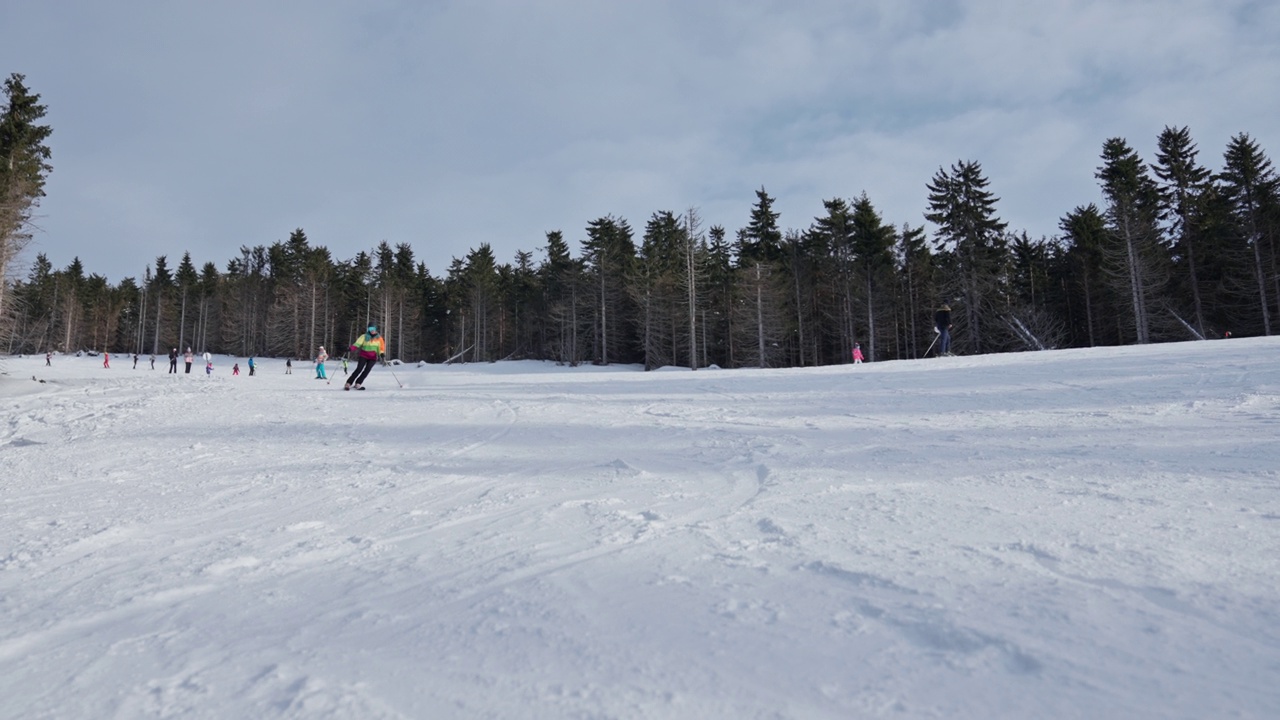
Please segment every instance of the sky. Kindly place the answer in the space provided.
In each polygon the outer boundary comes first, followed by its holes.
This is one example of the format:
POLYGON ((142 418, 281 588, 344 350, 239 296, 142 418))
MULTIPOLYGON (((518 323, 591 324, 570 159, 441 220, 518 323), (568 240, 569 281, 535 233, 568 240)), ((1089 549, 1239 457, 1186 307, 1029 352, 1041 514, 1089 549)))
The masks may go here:
POLYGON ((1106 718, 1177 720, 1277 717, 1280 702, 1280 457, 1280 338, 1252 338, 785 369, 697 370, 518 362, 377 366, 361 391, 344 392, 341 364, 328 362, 324 381, 310 364, 263 357, 250 377, 243 357, 215 356, 209 372, 117 356, 0 357, 0 710, 0 720, 158 717, 369 720, 508 718, 683 718, 784 720, 1106 718))
POLYGON ((547 231, 562 230, 576 253, 588 222, 609 215, 627 220, 639 237, 654 212, 698 210, 705 227, 720 225, 732 236, 746 224, 760 187, 774 197, 782 229, 806 229, 829 198, 867 195, 888 224, 924 226, 928 182, 938 170, 963 160, 980 162, 1011 230, 1051 237, 1065 212, 1100 198, 1094 175, 1104 140, 1119 135, 1150 160, 1162 128, 1189 126, 1204 165, 1217 170, 1229 138, 1245 131, 1271 155, 1280 152, 1280 4, 1258 0, 842 1, 718 0, 397 2, 197 2, 193 1, 0 3, 0 73, 21 73, 48 108, 53 166, 28 262, 40 251, 59 269, 75 258, 113 282, 140 275, 159 255, 225 267, 243 245, 271 245, 298 228, 342 261, 385 242, 410 245, 432 274, 444 277, 451 262, 487 242, 502 263, 524 250, 543 260, 547 231))

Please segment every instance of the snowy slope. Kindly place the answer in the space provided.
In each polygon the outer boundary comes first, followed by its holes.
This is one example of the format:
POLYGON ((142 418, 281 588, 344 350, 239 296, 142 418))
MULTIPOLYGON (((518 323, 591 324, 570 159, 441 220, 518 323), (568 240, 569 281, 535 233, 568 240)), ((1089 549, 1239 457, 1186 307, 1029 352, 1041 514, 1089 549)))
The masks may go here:
POLYGON ((213 377, 131 369, 121 357, 106 371, 98 358, 3 358, 0 368, 0 718, 1033 718, 1274 718, 1280 708, 1280 341, 1240 340, 799 369, 636 372, 635 368, 563 368, 541 363, 392 368, 376 368, 364 394, 313 379, 310 366, 263 359, 257 377, 230 377, 231 358, 217 358, 213 377))

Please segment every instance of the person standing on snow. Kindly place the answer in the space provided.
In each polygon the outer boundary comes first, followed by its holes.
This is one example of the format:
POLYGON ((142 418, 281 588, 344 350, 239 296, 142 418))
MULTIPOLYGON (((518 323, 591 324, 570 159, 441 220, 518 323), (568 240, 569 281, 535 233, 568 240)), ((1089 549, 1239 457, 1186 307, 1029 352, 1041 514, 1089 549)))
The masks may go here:
POLYGON ((375 325, 370 325, 365 333, 349 346, 349 351, 357 353, 357 364, 353 373, 348 379, 343 390, 351 390, 353 387, 358 390, 364 390, 362 383, 367 377, 375 362, 385 357, 385 343, 384 338, 380 336, 375 325))
POLYGON ((169 354, 169 361, 170 365, 169 370, 170 374, 177 374, 177 365, 178 351, 176 347, 173 347, 169 354))
POLYGON ((255 362, 252 356, 248 358, 247 364, 249 371, 249 376, 254 376, 256 367, 255 362))
POLYGON ((319 351, 316 357, 316 379, 327 379, 325 365, 325 363, 329 356, 325 350, 324 346, 320 346, 319 351))
POLYGON ((193 352, 189 346, 184 354, 185 370, 185 374, 190 374, 191 369, 194 357, 193 352))
POLYGON ((233 376, 237 376, 240 374, 239 367, 238 363, 234 363, 233 366, 233 376))
POLYGON ((109 353, 104 350, 103 353, 103 367, 109 370, 109 353))
POLYGON ((864 359, 859 343, 855 343, 852 353, 853 360, 854 364, 861 364, 864 359))
POLYGON ((951 340, 950 331, 952 326, 951 321, 951 309, 948 304, 943 304, 935 313, 934 318, 935 330, 939 335, 939 355, 950 355, 951 340))
POLYGON ((291 358, 286 358, 286 367, 285 374, 287 375, 291 374, 292 364, 291 358))

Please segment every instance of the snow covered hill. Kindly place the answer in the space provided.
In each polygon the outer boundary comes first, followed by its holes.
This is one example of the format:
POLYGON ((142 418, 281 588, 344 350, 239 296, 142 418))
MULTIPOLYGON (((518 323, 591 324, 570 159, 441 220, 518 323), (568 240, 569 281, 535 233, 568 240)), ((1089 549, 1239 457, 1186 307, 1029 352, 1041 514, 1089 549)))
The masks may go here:
POLYGON ((1280 704, 1280 341, 1242 340, 882 363, 813 369, 638 372, 635 368, 565 368, 543 363, 376 368, 363 394, 315 378, 309 365, 261 359, 257 377, 244 375, 244 358, 216 358, 214 374, 181 374, 75 357, 0 358, 0 718, 1162 718, 1277 717, 1280 704))

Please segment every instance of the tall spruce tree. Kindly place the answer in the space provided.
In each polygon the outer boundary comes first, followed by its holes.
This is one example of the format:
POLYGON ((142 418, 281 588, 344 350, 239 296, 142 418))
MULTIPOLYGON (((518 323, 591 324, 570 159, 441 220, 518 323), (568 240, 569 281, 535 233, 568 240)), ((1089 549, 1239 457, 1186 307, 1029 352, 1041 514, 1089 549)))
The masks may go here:
POLYGON ((935 262, 929 247, 924 227, 913 228, 905 223, 896 238, 897 274, 899 285, 899 307, 901 328, 898 357, 914 359, 920 356, 921 348, 927 345, 928 340, 922 340, 932 323, 926 320, 922 321, 923 309, 928 306, 924 299, 933 296, 931 290, 934 284, 935 262))
POLYGON ((808 232, 814 244, 823 248, 825 255, 833 261, 824 267, 825 273, 832 287, 829 296, 829 301, 834 307, 827 307, 826 312, 835 322, 835 342, 842 351, 839 355, 847 361, 851 358, 846 349, 851 348, 857 336, 857 313, 855 309, 855 282, 852 211, 847 201, 842 198, 823 200, 825 214, 815 218, 808 232))
POLYGON ((865 192, 852 205, 851 223, 852 229, 851 240, 859 276, 866 321, 867 358, 873 360, 879 357, 877 349, 877 308, 888 305, 887 299, 881 297, 881 288, 890 285, 894 265, 892 251, 895 241, 895 232, 892 226, 884 223, 865 192))
POLYGON ((983 336, 982 313, 1000 308, 999 296, 1000 276, 1007 252, 1003 234, 1008 225, 997 217, 995 206, 999 199, 987 190, 988 182, 978 162, 961 161, 952 165, 949 171, 940 168, 928 185, 930 210, 924 217, 938 226, 935 235, 942 261, 951 267, 951 276, 944 284, 944 288, 956 288, 963 299, 963 320, 973 352, 980 353, 986 350, 983 336))
MULTIPOLYGON (((1060 220, 1059 227, 1067 244, 1068 266, 1071 270, 1076 286, 1076 293, 1082 300, 1084 317, 1077 321, 1068 323, 1074 332, 1082 323, 1088 348, 1099 344, 1096 318, 1102 315, 1098 308, 1102 269, 1102 249, 1106 242, 1107 235, 1106 220, 1097 206, 1092 204, 1079 206, 1060 220)), ((1076 344, 1082 343, 1077 336, 1076 344)))
POLYGON ((684 228, 671 211, 661 211, 653 214, 646 225, 629 288, 638 310, 636 321, 645 370, 649 370, 676 362, 680 334, 679 321, 683 314, 681 310, 683 295, 680 291, 679 280, 684 258, 684 228))
POLYGON ((579 302, 586 296, 582 291, 581 264, 573 259, 568 243, 564 240, 562 230, 546 232, 546 258, 538 270, 541 297, 540 338, 542 357, 547 357, 573 367, 583 360, 580 350, 583 312, 579 302))
POLYGON ((747 267, 757 262, 778 263, 785 257, 786 252, 783 246, 783 234, 779 228, 778 222, 780 214, 773 210, 774 199, 762 188, 756 191, 757 200, 751 211, 749 222, 739 235, 737 252, 739 267, 747 267))
POLYGON ((1220 191, 1232 214, 1233 225, 1239 237, 1251 253, 1257 289, 1256 303, 1261 317, 1261 329, 1264 335, 1272 335, 1272 307, 1268 298, 1267 275, 1271 275, 1275 287, 1270 290, 1280 312, 1280 276, 1275 269, 1277 263, 1273 224, 1277 205, 1280 205, 1280 180, 1266 155, 1256 141, 1242 132, 1231 139, 1224 155, 1224 167, 1218 178, 1220 191))
POLYGON ((606 215, 589 223, 587 230, 588 238, 582 242, 583 257, 594 286, 594 361, 604 366, 628 358, 633 350, 632 335, 628 331, 635 318, 626 291, 626 282, 636 258, 636 251, 631 228, 625 220, 606 215))
MULTIPOLYGON (((180 347, 188 347, 187 322, 188 295, 195 289, 199 278, 189 252, 184 252, 176 272, 176 281, 178 289, 179 312, 178 310, 179 323, 178 334, 180 347)), ((193 332, 191 341, 200 353, 206 349, 201 347, 193 332)))
POLYGON ((0 116, 0 332, 6 328, 8 315, 7 290, 12 263, 30 240, 32 215, 44 193, 46 175, 51 171, 51 152, 46 143, 52 132, 50 126, 39 124, 46 112, 46 107, 39 103, 40 96, 29 91, 24 83, 25 76, 14 73, 5 81, 4 86, 7 102, 0 116))
POLYGON ((1135 342, 1139 344, 1150 343, 1154 306, 1164 278, 1157 222, 1159 210, 1159 193, 1145 163, 1123 138, 1109 138, 1104 144, 1101 164, 1096 174, 1107 202, 1106 214, 1111 238, 1105 257, 1111 261, 1114 275, 1123 279, 1129 294, 1135 342))
POLYGON ((1205 336, 1205 312, 1201 295, 1200 256, 1199 247, 1204 197, 1211 175, 1209 171, 1197 163, 1197 149, 1190 136, 1188 127, 1178 128, 1165 127, 1158 139, 1158 152, 1152 170, 1161 181, 1159 188, 1162 217, 1166 222, 1175 252, 1175 261, 1184 267, 1186 272, 1186 286, 1191 298, 1193 325, 1202 340, 1205 336))
POLYGON ((703 364, 727 367, 734 365, 733 323, 734 289, 733 251, 724 226, 713 225, 708 231, 705 290, 706 302, 704 306, 709 309, 710 316, 704 316, 702 327, 710 330, 708 341, 703 343, 704 353, 709 355, 703 364))

